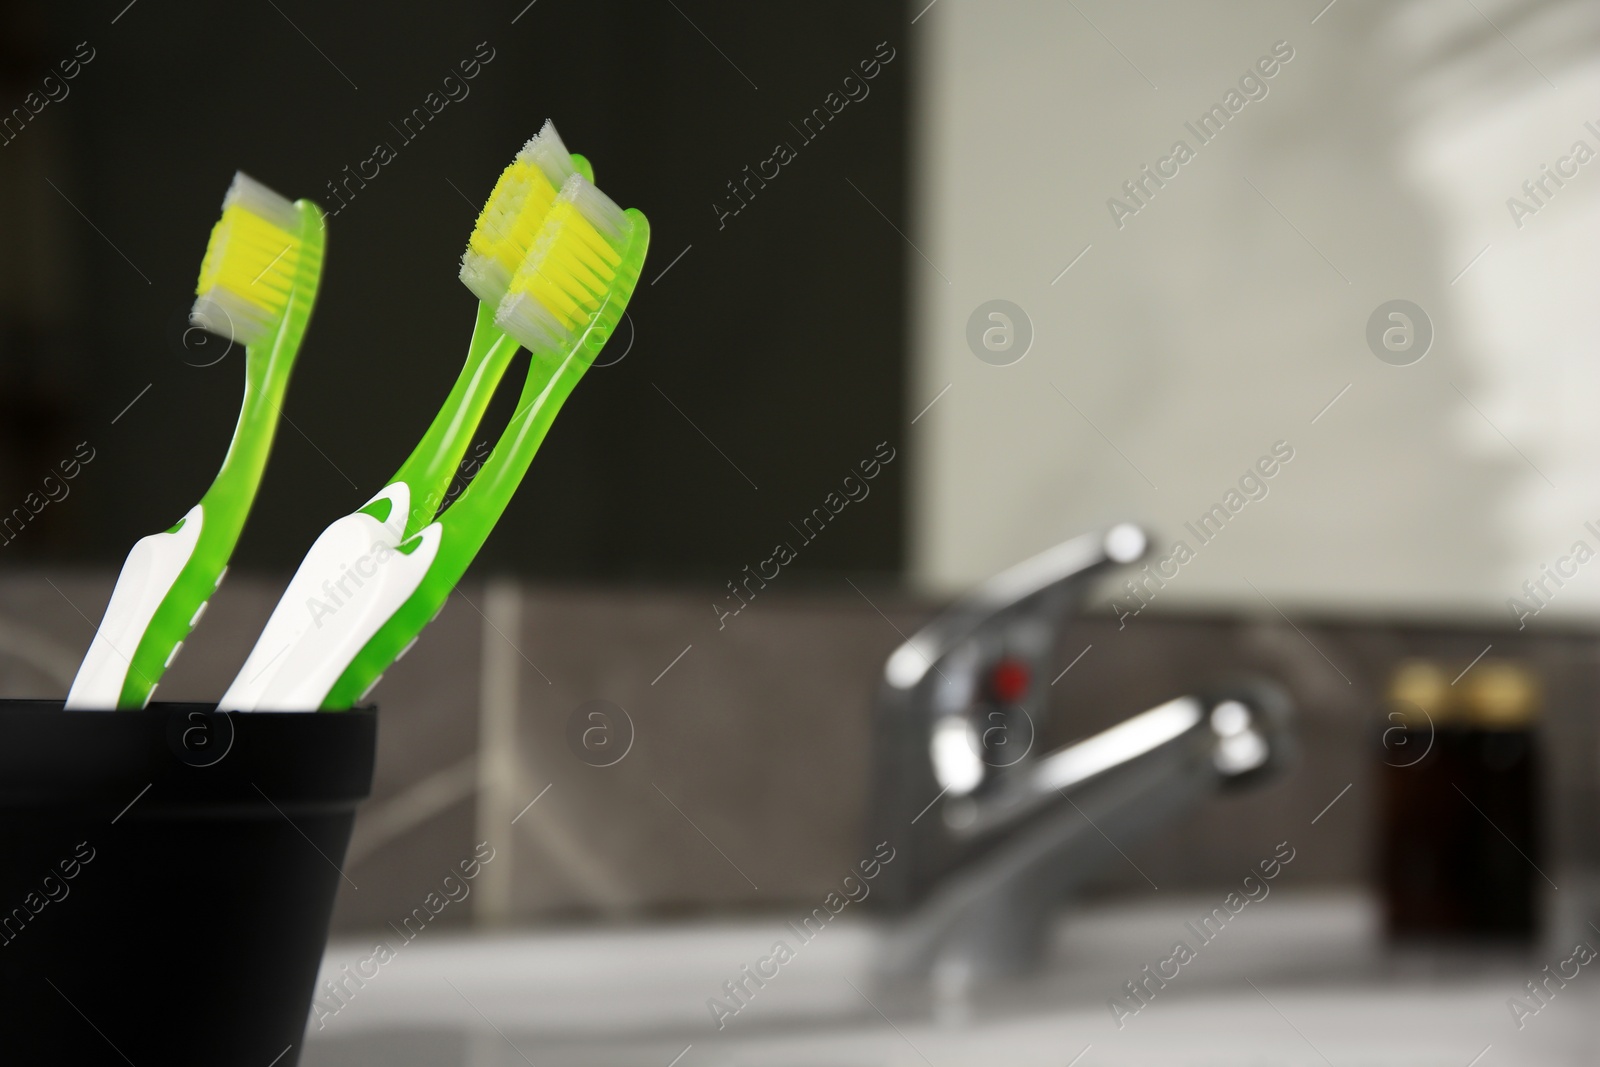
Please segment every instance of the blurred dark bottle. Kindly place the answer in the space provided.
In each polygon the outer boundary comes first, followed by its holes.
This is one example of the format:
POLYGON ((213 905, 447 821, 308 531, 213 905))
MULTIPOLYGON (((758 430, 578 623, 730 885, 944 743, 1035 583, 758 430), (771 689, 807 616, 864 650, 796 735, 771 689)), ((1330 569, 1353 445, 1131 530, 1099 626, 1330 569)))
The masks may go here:
POLYGON ((1537 725, 1540 692, 1530 672, 1516 663, 1488 661, 1474 665, 1455 685, 1437 662, 1414 660, 1402 663, 1392 676, 1381 738, 1380 799, 1381 874, 1388 933, 1395 940, 1464 942, 1474 940, 1531 941, 1536 933, 1540 852, 1537 725))

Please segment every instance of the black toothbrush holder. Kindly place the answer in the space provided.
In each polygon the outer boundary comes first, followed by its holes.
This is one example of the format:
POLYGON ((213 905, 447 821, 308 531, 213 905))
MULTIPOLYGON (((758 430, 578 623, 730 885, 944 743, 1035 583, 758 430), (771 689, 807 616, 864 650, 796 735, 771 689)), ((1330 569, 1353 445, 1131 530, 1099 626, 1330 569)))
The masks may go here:
POLYGON ((357 806, 370 792, 376 745, 376 713, 372 708, 336 713, 217 713, 204 704, 153 704, 144 711, 66 712, 58 701, 0 700, 0 1058, 9 1063, 180 1067, 234 1065, 294 1067, 298 1060, 336 894, 348 877, 341 869, 357 806))

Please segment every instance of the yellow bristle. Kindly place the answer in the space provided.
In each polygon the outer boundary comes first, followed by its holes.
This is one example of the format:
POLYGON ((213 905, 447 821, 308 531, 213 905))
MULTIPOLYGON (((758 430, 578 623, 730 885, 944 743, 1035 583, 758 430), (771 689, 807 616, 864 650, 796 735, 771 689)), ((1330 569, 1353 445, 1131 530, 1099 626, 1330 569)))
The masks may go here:
POLYGON ((501 175, 475 224, 462 260, 461 280, 484 303, 496 305, 503 299, 518 268, 529 253, 561 185, 573 174, 573 163, 552 123, 547 122, 537 135, 527 143, 501 175))
POLYGON ((299 211, 285 199, 240 173, 231 187, 220 218, 213 228, 200 269, 191 321, 220 335, 245 344, 257 342, 281 322, 300 266, 303 243, 298 231, 299 211))
POLYGON ((196 289, 197 296, 217 287, 226 289, 270 313, 280 311, 286 302, 297 265, 299 239, 238 205, 228 207, 213 230, 196 289))
MULTIPOLYGON (((471 234, 463 268, 463 275, 471 266, 509 280, 525 257, 558 191, 539 169, 519 158, 502 173, 471 234), (475 257, 481 264, 469 264, 475 257)), ((488 302, 497 302, 502 293, 497 285, 487 294, 478 294, 488 302)))
POLYGON ((628 223, 619 208, 582 178, 571 179, 548 212, 534 248, 516 273, 495 321, 531 350, 559 349, 570 344, 600 309, 617 274, 628 223))

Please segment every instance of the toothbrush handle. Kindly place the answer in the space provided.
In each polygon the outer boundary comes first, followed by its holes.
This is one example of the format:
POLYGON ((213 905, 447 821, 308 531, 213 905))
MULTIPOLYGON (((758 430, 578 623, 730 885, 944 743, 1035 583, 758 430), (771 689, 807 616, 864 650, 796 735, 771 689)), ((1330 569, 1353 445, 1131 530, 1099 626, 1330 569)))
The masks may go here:
POLYGON ((387 668, 413 644, 423 628, 437 615, 504 512, 562 406, 617 327, 636 286, 648 248, 650 229, 644 214, 628 208, 634 229, 608 298, 585 333, 570 351, 558 356, 533 353, 529 376, 519 397, 517 409, 491 455, 463 493, 424 533, 413 554, 433 554, 414 591, 390 614, 340 676, 321 705, 326 710, 343 710, 365 697, 387 668), (437 531, 436 541, 426 536, 437 531))
POLYGON ((558 412, 584 372, 593 356, 572 354, 552 375, 531 374, 517 413, 476 478, 439 519, 418 534, 418 554, 426 555, 426 566, 401 602, 384 604, 384 619, 339 675, 320 705, 323 710, 345 710, 359 702, 435 617, 481 547, 507 503, 558 412))
POLYGON ((265 352, 247 348, 245 392, 238 422, 220 470, 201 500, 172 529, 140 539, 124 563, 105 615, 71 687, 66 704, 69 709, 144 708, 221 581, 256 494, 270 452, 287 383, 314 304, 325 240, 320 212, 311 202, 299 201, 306 274, 313 281, 292 291, 282 322, 265 352))
POLYGON ((267 359, 248 358, 246 397, 232 446, 215 481, 204 497, 169 530, 145 537, 135 544, 125 561, 104 616, 68 693, 67 708, 143 708, 218 584, 241 531, 272 440, 283 390, 264 369, 267 359))
MULTIPOLYGON (((410 490, 411 508, 404 525, 404 537, 412 536, 433 521, 507 365, 520 346, 494 323, 496 308, 479 301, 467 359, 447 399, 419 443, 390 482, 404 482, 410 490)), ((570 156, 576 169, 592 182, 594 169, 586 157, 575 153, 570 156)))
POLYGON ((412 453, 390 481, 408 486, 411 504, 404 523, 403 537, 411 536, 432 522, 501 378, 520 345, 494 324, 495 309, 480 301, 466 362, 443 406, 412 453))
POLYGON ((419 570, 431 556, 403 555, 396 550, 407 509, 407 486, 400 481, 387 487, 362 508, 333 522, 313 544, 285 590, 246 661, 217 706, 224 711, 316 711, 344 667, 420 580, 419 570))
POLYGON ((333 522, 312 546, 279 601, 245 663, 218 705, 223 711, 311 711, 352 706, 421 631, 447 595, 481 543, 469 533, 492 525, 477 514, 489 494, 498 500, 497 517, 521 473, 508 458, 513 451, 530 455, 588 364, 574 355, 552 376, 534 371, 524 392, 535 390, 534 404, 523 404, 479 475, 440 519, 403 542, 398 531, 406 515, 407 485, 397 480, 360 510, 333 522), (449 552, 440 552, 448 538, 449 552))
POLYGON ((493 309, 480 302, 467 358, 445 403, 414 450, 385 488, 358 510, 333 522, 311 547, 281 597, 248 658, 218 705, 224 710, 316 710, 339 673, 405 597, 389 604, 381 590, 399 588, 394 574, 377 575, 373 560, 378 557, 386 572, 396 546, 431 523, 488 404, 519 344, 494 325, 493 309))

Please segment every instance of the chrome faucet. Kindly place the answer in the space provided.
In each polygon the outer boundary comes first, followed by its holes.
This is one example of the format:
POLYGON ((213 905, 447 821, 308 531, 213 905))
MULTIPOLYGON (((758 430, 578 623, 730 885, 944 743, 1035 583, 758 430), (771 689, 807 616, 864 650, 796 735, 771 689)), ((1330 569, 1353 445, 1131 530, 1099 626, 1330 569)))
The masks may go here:
POLYGON ((1208 793, 1258 780, 1280 767, 1288 757, 1290 704, 1282 689, 1261 680, 1173 699, 1049 754, 1036 753, 1034 742, 1047 719, 1050 680, 1059 666, 1062 624, 1086 597, 1091 577, 1143 557, 1149 541, 1141 528, 1126 524, 1064 542, 994 577, 903 643, 887 660, 875 717, 873 841, 891 841, 899 852, 873 896, 892 915, 881 968, 890 975, 984 977, 1024 972, 1038 964, 1047 945, 1050 919, 1066 895, 1104 863, 1107 838, 1122 846, 1183 812, 1208 793))

